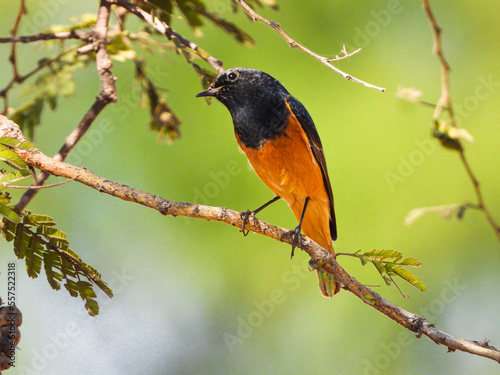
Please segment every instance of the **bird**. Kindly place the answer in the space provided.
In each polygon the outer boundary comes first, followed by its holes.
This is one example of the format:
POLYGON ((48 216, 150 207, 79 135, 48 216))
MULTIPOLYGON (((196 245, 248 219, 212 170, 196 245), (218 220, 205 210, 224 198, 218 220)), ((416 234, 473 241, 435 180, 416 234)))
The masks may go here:
MULTIPOLYGON (((258 209, 243 215, 243 233, 250 213, 254 215, 267 206, 281 198, 288 204, 299 224, 290 234, 294 236, 292 243, 292 254, 301 231, 329 252, 335 255, 333 241, 337 239, 337 230, 333 194, 322 144, 318 132, 310 115, 302 103, 290 94, 280 82, 267 73, 255 69, 235 67, 220 73, 206 90, 196 95, 196 97, 214 97, 228 109, 232 117, 236 139, 239 146, 246 155, 254 171, 262 181, 276 196, 258 209)), ((330 297, 339 292, 342 284, 331 275, 317 268, 320 290, 323 296, 330 297)))

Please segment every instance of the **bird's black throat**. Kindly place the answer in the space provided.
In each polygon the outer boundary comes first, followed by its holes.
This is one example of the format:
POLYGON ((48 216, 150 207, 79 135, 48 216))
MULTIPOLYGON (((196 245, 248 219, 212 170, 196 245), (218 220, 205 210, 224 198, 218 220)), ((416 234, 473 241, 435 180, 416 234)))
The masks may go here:
POLYGON ((266 91, 260 92, 247 92, 246 95, 240 96, 238 101, 231 101, 224 103, 228 108, 232 116, 235 130, 240 140, 245 147, 257 149, 263 146, 267 141, 272 140, 283 133, 285 131, 290 113, 286 105, 284 93, 277 91, 266 91))

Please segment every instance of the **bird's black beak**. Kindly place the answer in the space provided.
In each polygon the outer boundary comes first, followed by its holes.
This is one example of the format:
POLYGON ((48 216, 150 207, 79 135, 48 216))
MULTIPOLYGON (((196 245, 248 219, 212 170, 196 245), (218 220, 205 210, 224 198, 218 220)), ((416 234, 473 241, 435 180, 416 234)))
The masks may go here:
POLYGON ((196 98, 199 97, 212 97, 216 96, 217 92, 219 91, 222 86, 221 87, 215 88, 209 88, 208 90, 201 92, 195 96, 196 98))

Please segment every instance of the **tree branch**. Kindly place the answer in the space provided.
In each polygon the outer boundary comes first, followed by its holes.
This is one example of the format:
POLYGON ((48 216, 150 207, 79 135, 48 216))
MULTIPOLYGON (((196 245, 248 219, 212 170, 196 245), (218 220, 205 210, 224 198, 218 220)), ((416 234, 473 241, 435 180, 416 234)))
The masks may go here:
MULTIPOLYGON (((93 41, 90 45, 96 50, 96 64, 100 79, 100 89, 96 99, 91 108, 87 111, 78 125, 66 139, 65 143, 54 157, 54 160, 60 161, 64 161, 69 153, 88 130, 101 111, 110 103, 117 101, 117 95, 115 83, 115 78, 112 73, 112 63, 108 54, 106 42, 111 5, 110 1, 105 0, 101 0, 98 12, 97 20, 90 37, 93 41)), ((34 196, 38 193, 39 189, 28 189, 15 206, 23 210, 34 196)), ((47 171, 42 171, 34 182, 33 186, 40 186, 44 184, 50 175, 47 171)))
MULTIPOLYGON (((434 124, 438 123, 442 110, 446 109, 449 115, 450 123, 452 127, 456 127, 456 119, 452 104, 450 92, 449 73, 451 70, 450 66, 445 58, 442 48, 441 37, 442 32, 432 11, 429 0, 422 0, 423 7, 427 15, 433 33, 434 39, 433 53, 437 56, 440 62, 441 70, 441 96, 436 105, 433 116, 434 124)), ((464 149, 461 145, 461 139, 455 139, 459 146, 457 150, 459 152, 461 161, 473 186, 477 200, 477 206, 483 213, 488 222, 493 229, 498 240, 500 241, 500 225, 496 222, 484 201, 479 181, 475 175, 467 160, 464 149)))
POLYGON ((170 40, 174 38, 177 39, 181 43, 195 52, 204 60, 208 63, 219 73, 223 72, 224 69, 221 61, 213 57, 207 52, 175 31, 166 23, 146 12, 136 5, 124 0, 115 0, 115 3, 124 8, 142 20, 150 25, 161 34, 166 36, 170 40))
MULTIPOLYGON (((84 168, 80 168, 51 158, 36 149, 24 150, 14 148, 13 150, 29 165, 54 175, 74 180, 99 192, 154 209, 164 215, 182 216, 226 223, 240 229, 243 221, 239 212, 221 207, 216 207, 172 201, 137 189, 108 180, 93 173, 84 168)), ((311 257, 312 265, 320 268, 333 275, 344 284, 344 288, 353 294, 366 304, 374 308, 410 331, 417 333, 417 338, 424 334, 437 344, 446 346, 451 351, 458 350, 492 359, 500 362, 500 352, 486 344, 457 338, 439 330, 435 326, 416 314, 411 313, 388 301, 359 282, 344 270, 336 261, 332 255, 306 236, 301 236, 297 246, 306 252, 311 257)), ((286 236, 288 230, 260 220, 255 218, 249 221, 245 229, 274 239, 281 242, 292 243, 290 236, 286 236)), ((0 137, 5 136, 15 138, 21 142, 25 140, 18 126, 4 116, 0 116, 0 137)))
POLYGON ((284 32, 279 24, 273 21, 268 20, 257 13, 247 4, 242 0, 234 0, 237 4, 241 6, 246 13, 255 21, 259 20, 270 26, 282 36, 292 48, 297 48, 323 63, 325 65, 336 72, 348 81, 351 80, 355 82, 360 83, 367 87, 376 89, 381 92, 385 92, 385 88, 379 87, 366 82, 344 72, 331 64, 333 62, 352 56, 361 50, 361 48, 348 54, 344 46, 343 46, 340 57, 338 56, 334 59, 328 59, 327 57, 321 56, 313 52, 304 46, 297 42, 284 32))

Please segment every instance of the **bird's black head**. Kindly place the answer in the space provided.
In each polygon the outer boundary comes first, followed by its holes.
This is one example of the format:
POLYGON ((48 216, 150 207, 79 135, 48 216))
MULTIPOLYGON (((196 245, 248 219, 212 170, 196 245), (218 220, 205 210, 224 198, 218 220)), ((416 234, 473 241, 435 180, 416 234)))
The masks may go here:
POLYGON ((289 116, 285 101, 290 95, 281 83, 266 73, 253 69, 236 67, 227 70, 218 76, 206 91, 200 93, 195 97, 214 97, 226 106, 231 113, 236 131, 241 140, 246 146, 257 147, 266 141, 273 138, 282 131, 289 116))
POLYGON ((260 98, 265 99, 278 94, 289 94, 281 83, 268 74, 258 70, 240 67, 236 67, 227 70, 219 75, 210 86, 208 90, 200 93, 195 97, 204 97, 211 96, 217 99, 227 106, 230 111, 237 106, 247 106, 254 102, 260 98))

